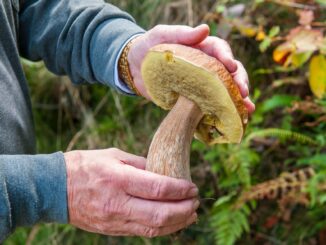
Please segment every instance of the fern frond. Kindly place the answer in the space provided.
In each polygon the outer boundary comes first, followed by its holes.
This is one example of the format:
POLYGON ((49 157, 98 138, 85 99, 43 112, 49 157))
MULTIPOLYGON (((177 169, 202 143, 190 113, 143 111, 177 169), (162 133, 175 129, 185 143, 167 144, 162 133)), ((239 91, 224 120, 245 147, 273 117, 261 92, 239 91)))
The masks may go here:
POLYGON ((221 205, 216 205, 214 210, 214 214, 211 219, 211 224, 215 230, 214 234, 217 245, 231 245, 235 243, 237 239, 239 239, 244 232, 248 232, 250 228, 249 226, 248 217, 250 214, 250 209, 245 205, 239 208, 235 208, 233 202, 228 202, 221 205))
POLYGON ((239 204, 245 203, 252 200, 271 199, 281 199, 287 196, 291 196, 291 198, 297 194, 303 193, 304 189, 306 188, 309 183, 309 180, 316 174, 312 168, 301 169, 293 172, 286 172, 281 174, 278 178, 261 183, 251 187, 249 190, 242 193, 239 199, 239 204))
POLYGON ((310 137, 300 133, 295 132, 288 130, 276 128, 269 128, 265 129, 253 132, 246 137, 245 139, 245 143, 249 143, 252 139, 259 137, 261 138, 270 137, 274 137, 278 138, 282 140, 291 140, 299 143, 316 145, 318 144, 315 140, 310 137))
POLYGON ((260 162, 260 157, 257 153, 246 147, 239 147, 231 153, 226 159, 223 159, 222 165, 224 169, 228 176, 234 176, 238 179, 238 183, 247 187, 249 187, 251 183, 251 181, 250 168, 256 164, 260 162))

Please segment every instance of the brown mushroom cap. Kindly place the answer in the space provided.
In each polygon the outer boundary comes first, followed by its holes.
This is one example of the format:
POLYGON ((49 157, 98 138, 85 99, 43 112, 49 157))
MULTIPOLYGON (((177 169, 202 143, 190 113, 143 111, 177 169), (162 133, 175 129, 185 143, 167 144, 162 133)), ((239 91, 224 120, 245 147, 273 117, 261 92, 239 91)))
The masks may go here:
POLYGON ((242 138, 248 118, 248 113, 238 88, 231 76, 224 66, 216 59, 206 54, 199 50, 185 46, 176 44, 160 44, 150 49, 145 58, 142 64, 142 75, 146 88, 154 103, 166 110, 171 109, 178 99, 179 94, 196 103, 204 114, 203 118, 198 125, 195 135, 198 139, 210 145, 218 143, 239 143, 242 138))

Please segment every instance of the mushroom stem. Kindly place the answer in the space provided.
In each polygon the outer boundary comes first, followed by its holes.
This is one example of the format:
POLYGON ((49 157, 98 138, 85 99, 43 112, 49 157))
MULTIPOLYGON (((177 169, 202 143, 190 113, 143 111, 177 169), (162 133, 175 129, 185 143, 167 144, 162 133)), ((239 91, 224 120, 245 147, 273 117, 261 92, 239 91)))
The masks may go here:
POLYGON ((193 102, 182 96, 180 96, 172 109, 165 118, 156 132, 151 143, 147 159, 146 170, 163 175, 172 177, 185 179, 191 181, 190 168, 189 164, 190 156, 190 146, 194 132, 199 122, 203 116, 203 114, 197 105, 193 102))

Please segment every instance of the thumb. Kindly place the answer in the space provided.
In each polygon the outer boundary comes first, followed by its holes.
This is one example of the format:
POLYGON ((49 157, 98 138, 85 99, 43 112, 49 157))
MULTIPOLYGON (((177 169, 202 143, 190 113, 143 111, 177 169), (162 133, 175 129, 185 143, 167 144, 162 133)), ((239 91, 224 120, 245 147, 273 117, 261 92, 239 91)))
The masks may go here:
POLYGON ((139 156, 134 155, 129 153, 125 153, 122 157, 121 155, 120 161, 125 164, 132 166, 139 169, 145 170, 146 164, 146 158, 139 156))
POLYGON ((207 38, 209 34, 209 28, 205 23, 194 28, 188 26, 176 25, 159 25, 150 30, 150 38, 152 42, 152 45, 163 43, 174 43, 186 45, 190 46, 198 44, 207 38))
POLYGON ((136 168, 144 170, 146 166, 146 158, 128 153, 116 148, 111 148, 107 150, 106 149, 106 154, 108 154, 108 156, 113 157, 120 161, 121 163, 132 166, 136 168))

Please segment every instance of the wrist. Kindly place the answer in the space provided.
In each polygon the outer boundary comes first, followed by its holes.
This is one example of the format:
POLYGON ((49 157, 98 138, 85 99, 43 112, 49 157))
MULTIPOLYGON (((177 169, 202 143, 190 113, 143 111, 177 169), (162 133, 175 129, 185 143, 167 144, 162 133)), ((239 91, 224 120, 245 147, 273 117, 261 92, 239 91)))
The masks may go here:
POLYGON ((74 184, 73 186, 74 180, 73 180, 74 175, 73 173, 75 172, 79 162, 81 161, 81 153, 78 151, 70 151, 72 152, 68 152, 64 153, 64 158, 66 166, 67 182, 67 198, 68 218, 68 222, 72 224, 74 223, 75 211, 76 211, 73 206, 74 188, 74 184))
POLYGON ((130 72, 133 78, 134 84, 134 85, 142 96, 149 100, 151 100, 151 98, 147 92, 142 79, 141 72, 141 65, 144 58, 149 49, 152 45, 148 43, 146 34, 142 34, 142 35, 137 36, 133 39, 127 56, 130 72))
POLYGON ((129 57, 130 49, 132 46, 135 39, 137 39, 137 37, 132 39, 125 45, 125 47, 123 49, 118 61, 118 70, 120 79, 127 85, 130 90, 131 90, 136 94, 140 96, 141 96, 141 94, 138 89, 135 83, 134 77, 132 72, 130 68, 130 63, 128 57, 129 57))

